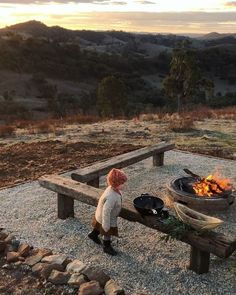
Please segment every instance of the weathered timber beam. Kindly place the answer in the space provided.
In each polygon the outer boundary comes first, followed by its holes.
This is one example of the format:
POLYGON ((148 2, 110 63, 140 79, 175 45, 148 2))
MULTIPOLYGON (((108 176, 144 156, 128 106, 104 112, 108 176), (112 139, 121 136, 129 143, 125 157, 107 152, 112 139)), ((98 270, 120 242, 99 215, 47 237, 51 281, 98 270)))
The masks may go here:
MULTIPOLYGON (((56 175, 49 175, 42 177, 39 181, 40 185, 57 193, 68 196, 86 204, 93 206, 97 206, 98 201, 103 191, 103 190, 86 185, 86 184, 77 182, 70 179, 66 178, 56 175)), ((201 235, 199 235, 194 230, 190 232, 183 238, 180 240, 202 251, 210 253, 222 258, 226 258, 232 254, 236 248, 236 239, 229 238, 222 234, 211 231, 201 235)), ((120 215, 123 218, 133 222, 138 222, 146 226, 167 234, 170 233, 170 227, 161 222, 154 216, 147 216, 144 218, 138 213, 134 207, 132 202, 128 200, 124 200, 122 203, 122 209, 120 215)))
POLYGON ((66 195, 58 194, 58 218, 63 219, 65 219, 69 217, 74 217, 74 199, 67 196, 66 195))
POLYGON ((163 166, 164 164, 164 152, 160 153, 158 153, 153 155, 153 166, 163 166))
POLYGON ((162 143, 146 147, 133 151, 107 159, 98 162, 84 168, 79 169, 74 173, 71 174, 71 179, 82 182, 88 182, 91 180, 98 178, 103 175, 109 172, 111 168, 116 168, 118 169, 123 168, 143 160, 148 158, 154 155, 156 155, 158 159, 155 163, 161 165, 163 158, 158 157, 157 155, 173 149, 175 148, 175 144, 166 143, 162 143))
POLYGON ((210 253, 202 251, 194 247, 191 247, 190 258, 190 262, 189 269, 195 271, 197 274, 201 274, 206 273, 209 271, 210 259, 210 253))

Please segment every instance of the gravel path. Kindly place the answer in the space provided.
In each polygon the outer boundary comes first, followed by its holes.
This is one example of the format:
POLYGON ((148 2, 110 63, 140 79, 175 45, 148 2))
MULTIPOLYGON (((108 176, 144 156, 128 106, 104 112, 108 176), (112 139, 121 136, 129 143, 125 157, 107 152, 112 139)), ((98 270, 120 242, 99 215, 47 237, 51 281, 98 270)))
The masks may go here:
MULTIPOLYGON (((159 241, 161 234, 140 224, 133 223, 120 219, 120 230, 121 238, 117 247, 120 253, 117 257, 111 258, 105 255, 100 247, 92 243, 87 237, 90 227, 90 220, 95 208, 76 202, 76 219, 58 220, 56 216, 56 193, 41 188, 36 181, 0 191, 0 225, 23 240, 28 242, 36 247, 47 247, 94 265, 98 265, 103 268, 125 288, 131 295, 144 294, 152 295, 165 294, 184 294, 199 295, 220 294, 228 295, 236 294, 236 276, 231 270, 235 257, 231 256, 228 260, 223 260, 212 256, 210 272, 200 276, 187 269, 190 247, 186 244, 176 241, 167 242, 159 241)), ((170 151, 165 154, 165 167, 153 167, 151 158, 124 169, 129 177, 129 184, 124 197, 132 199, 141 193, 148 192, 166 198, 168 194, 165 185, 168 179, 177 175, 183 175, 182 169, 186 167, 201 175, 205 175, 213 171, 215 167, 221 168, 223 176, 231 177, 235 186, 236 182, 236 166, 234 161, 213 158, 176 151, 170 151)), ((224 224, 219 230, 236 236, 236 202, 227 213, 217 215, 225 220, 224 224)), ((104 177, 102 181, 104 187, 104 177)))

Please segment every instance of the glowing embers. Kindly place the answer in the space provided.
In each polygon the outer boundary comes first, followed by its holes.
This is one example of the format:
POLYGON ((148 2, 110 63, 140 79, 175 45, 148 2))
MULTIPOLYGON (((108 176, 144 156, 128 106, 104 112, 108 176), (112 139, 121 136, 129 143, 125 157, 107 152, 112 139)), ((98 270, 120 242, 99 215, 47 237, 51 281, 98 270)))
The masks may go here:
POLYGON ((220 196, 226 192, 231 191, 232 191, 233 187, 231 183, 230 184, 230 179, 220 177, 218 173, 212 175, 210 175, 197 181, 193 184, 193 188, 197 196, 203 197, 207 196, 210 197, 214 195, 215 196, 219 195, 220 196))

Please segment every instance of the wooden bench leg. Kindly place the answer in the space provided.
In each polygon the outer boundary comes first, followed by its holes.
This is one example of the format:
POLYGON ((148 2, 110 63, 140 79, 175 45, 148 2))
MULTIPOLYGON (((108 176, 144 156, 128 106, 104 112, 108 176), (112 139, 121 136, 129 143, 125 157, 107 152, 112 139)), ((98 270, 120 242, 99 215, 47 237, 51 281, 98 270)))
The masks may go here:
POLYGON ((210 253, 203 251, 200 250, 192 246, 191 247, 190 260, 190 264, 189 268, 198 274, 201 274, 206 273, 209 271, 210 257, 210 253))
POLYGON ((62 194, 58 194, 58 218, 63 219, 65 219, 69 217, 74 217, 74 199, 62 194))
POLYGON ((164 164, 164 153, 165 152, 153 155, 153 166, 163 166, 164 164))
POLYGON ((94 187, 99 188, 99 178, 100 177, 96 178, 87 182, 87 184, 94 187))

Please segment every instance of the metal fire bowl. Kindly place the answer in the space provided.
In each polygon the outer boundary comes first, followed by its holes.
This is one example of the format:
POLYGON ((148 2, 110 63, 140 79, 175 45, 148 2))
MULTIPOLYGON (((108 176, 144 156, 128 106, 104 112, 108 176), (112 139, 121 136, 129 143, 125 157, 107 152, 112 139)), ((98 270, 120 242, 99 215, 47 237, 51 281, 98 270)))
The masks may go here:
POLYGON ((180 190, 177 185, 179 181, 180 180, 185 179, 185 180, 189 179, 189 181, 193 180, 193 177, 179 177, 172 180, 167 184, 167 188, 170 194, 172 201, 178 202, 189 207, 190 208, 195 209, 199 211, 205 212, 214 211, 223 211, 229 209, 234 202, 235 201, 235 197, 234 192, 229 191, 228 193, 223 196, 218 195, 214 195, 210 197, 206 196, 200 197, 195 194, 194 194, 180 190))

